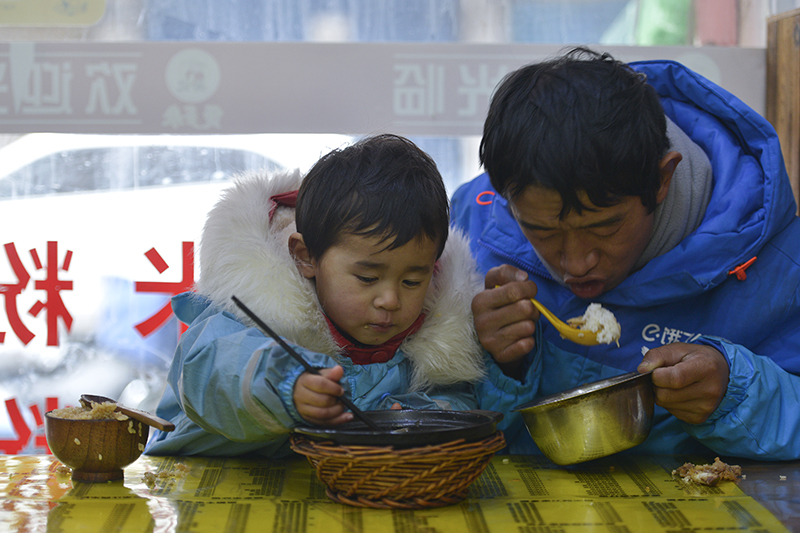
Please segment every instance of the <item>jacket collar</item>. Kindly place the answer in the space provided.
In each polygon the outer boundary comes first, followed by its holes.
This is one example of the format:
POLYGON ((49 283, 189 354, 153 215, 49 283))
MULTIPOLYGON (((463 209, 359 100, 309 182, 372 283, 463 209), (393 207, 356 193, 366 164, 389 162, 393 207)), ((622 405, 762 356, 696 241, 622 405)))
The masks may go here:
POLYGON ((355 365, 362 365, 387 362, 393 358, 397 350, 405 339, 419 330, 424 322, 425 315, 423 312, 410 327, 384 343, 379 345, 368 345, 360 344, 344 333, 331 321, 329 317, 325 316, 329 329, 334 339, 341 349, 340 354, 347 356, 355 365))

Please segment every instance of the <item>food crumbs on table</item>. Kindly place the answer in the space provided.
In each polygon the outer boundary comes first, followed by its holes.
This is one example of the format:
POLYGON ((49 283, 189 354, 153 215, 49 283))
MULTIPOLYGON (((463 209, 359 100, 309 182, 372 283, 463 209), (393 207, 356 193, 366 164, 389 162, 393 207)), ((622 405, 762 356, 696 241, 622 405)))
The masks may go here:
POLYGON ((162 487, 172 484, 181 479, 185 478, 191 468, 183 463, 176 463, 171 470, 165 470, 155 473, 151 471, 146 471, 143 475, 143 482, 148 488, 153 489, 160 483, 162 487))
POLYGON ((686 463, 680 467, 672 471, 672 475, 681 478, 683 482, 687 484, 694 483, 699 485, 716 486, 721 480, 728 480, 738 482, 742 477, 741 467, 737 465, 729 465, 721 461, 717 456, 713 464, 697 465, 690 463, 686 463))
POLYGON ((779 477, 780 481, 786 481, 787 477, 784 475, 780 475, 779 477))
POLYGON ((72 470, 71 468, 63 464, 60 464, 60 465, 56 467, 55 471, 58 476, 71 476, 72 470))
POLYGON ((147 487, 151 489, 155 487, 156 475, 154 474, 150 471, 145 471, 147 472, 144 472, 142 481, 147 487))
POLYGON ((507 464, 509 463, 509 459, 505 458, 502 461, 503 464, 507 464))
POLYGON ((80 440, 76 437, 75 439, 74 437, 74 442, 76 445, 80 445, 81 444, 80 440))
POLYGON ((102 454, 98 454, 98 460, 101 460, 102 462, 103 456, 102 458, 102 454))

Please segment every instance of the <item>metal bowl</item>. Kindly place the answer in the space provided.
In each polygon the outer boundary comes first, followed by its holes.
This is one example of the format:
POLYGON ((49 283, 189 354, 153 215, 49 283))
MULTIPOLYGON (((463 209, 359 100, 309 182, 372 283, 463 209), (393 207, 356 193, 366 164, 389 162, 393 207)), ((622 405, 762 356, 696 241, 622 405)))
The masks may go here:
POLYGON ((520 412, 531 436, 539 448, 550 460, 559 465, 569 465, 611 455, 638 445, 646 439, 652 427, 654 407, 654 391, 650 373, 632 372, 584 385, 561 393, 552 395, 515 407, 514 411, 520 412))

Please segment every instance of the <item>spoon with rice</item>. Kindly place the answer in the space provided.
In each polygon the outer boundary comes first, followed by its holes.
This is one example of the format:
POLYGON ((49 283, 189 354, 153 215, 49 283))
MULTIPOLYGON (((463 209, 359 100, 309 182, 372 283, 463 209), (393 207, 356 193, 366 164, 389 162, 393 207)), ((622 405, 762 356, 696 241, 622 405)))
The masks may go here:
POLYGON ((568 319, 566 323, 562 321, 536 299, 530 298, 532 303, 560 334, 564 338, 577 344, 589 346, 616 342, 618 346, 621 333, 621 327, 612 313, 597 303, 590 304, 583 316, 568 319))
POLYGON ((588 345, 609 344, 615 341, 618 346, 621 333, 621 327, 612 313, 597 303, 590 304, 583 316, 568 319, 566 324, 559 319, 543 305, 535 299, 531 299, 532 303, 564 338, 580 345, 588 345))
POLYGON ((124 414, 131 418, 163 431, 169 432, 175 429, 174 424, 169 421, 150 413, 122 405, 115 400, 104 396, 87 394, 82 394, 80 398, 80 403, 86 408, 90 409, 97 405, 104 404, 112 404, 115 406, 113 410, 124 414))

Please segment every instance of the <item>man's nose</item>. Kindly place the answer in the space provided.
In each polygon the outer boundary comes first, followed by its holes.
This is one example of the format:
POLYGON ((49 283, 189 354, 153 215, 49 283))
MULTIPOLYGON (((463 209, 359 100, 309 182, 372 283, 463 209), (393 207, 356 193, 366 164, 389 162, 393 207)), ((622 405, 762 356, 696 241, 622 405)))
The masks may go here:
POLYGON ((581 277, 587 275, 598 263, 600 255, 594 242, 590 239, 581 236, 573 235, 567 235, 564 239, 562 248, 561 259, 561 266, 567 276, 574 277, 581 277))

